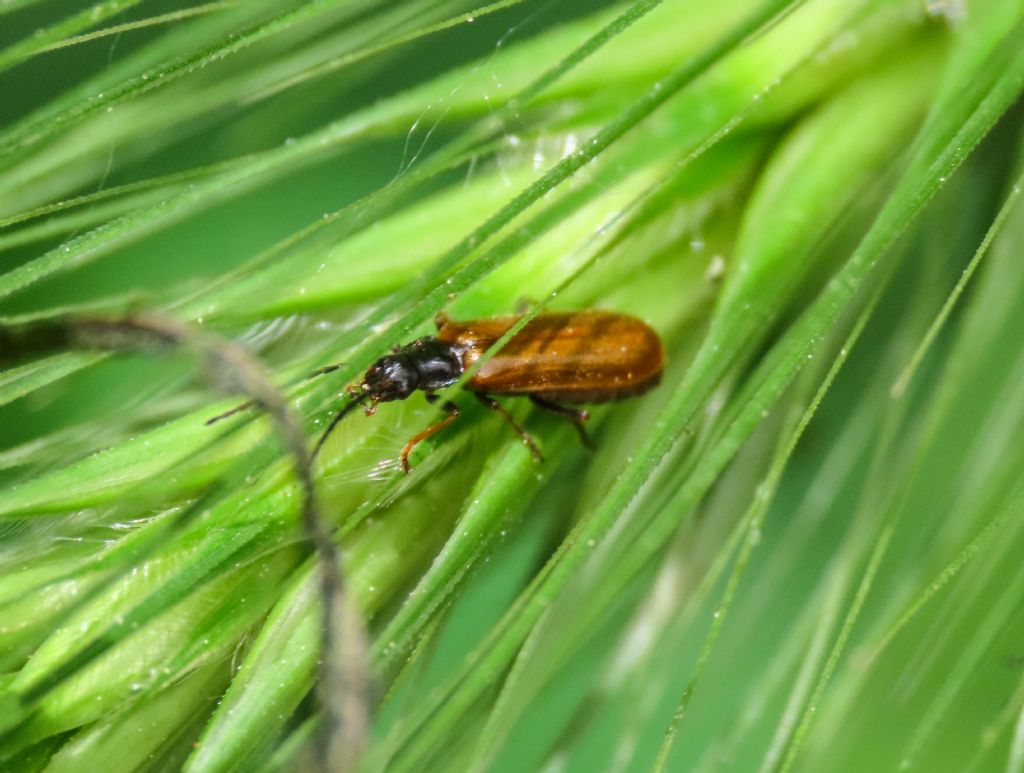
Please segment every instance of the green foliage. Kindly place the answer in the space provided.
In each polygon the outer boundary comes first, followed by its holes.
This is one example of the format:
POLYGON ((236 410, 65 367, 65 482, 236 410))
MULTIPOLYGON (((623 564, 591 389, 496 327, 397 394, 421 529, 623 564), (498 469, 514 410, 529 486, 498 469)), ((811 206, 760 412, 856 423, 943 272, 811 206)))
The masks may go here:
MULTIPOLYGON (((1022 129, 1024 3, 1008 0, 924 7, 905 0, 642 0, 623 4, 332 0, 190 4, 15 2, 2 5, 0 168, 0 325, 87 311, 153 309, 246 342, 270 364, 313 441, 345 402, 344 388, 391 346, 428 333, 438 310, 459 318, 597 306, 639 315, 661 333, 669 356, 662 386, 641 398, 591 410, 597 453, 582 448, 570 426, 506 400, 545 452, 540 465, 506 426, 452 388, 464 417, 417 448, 408 477, 396 467, 401 445, 439 415, 417 398, 345 420, 317 462, 319 494, 344 558, 348 587, 368 623, 376 694, 365 770, 667 769, 672 770, 1024 770, 1024 691, 1019 672, 1024 435, 1022 129), (310 381, 303 374, 336 362, 339 370, 310 381)), ((7 770, 282 770, 306 765, 320 712, 312 693, 321 652, 319 587, 299 519, 300 488, 265 419, 246 411, 207 427, 232 401, 211 404, 185 360, 60 351, 0 372, 0 759, 7 770)))

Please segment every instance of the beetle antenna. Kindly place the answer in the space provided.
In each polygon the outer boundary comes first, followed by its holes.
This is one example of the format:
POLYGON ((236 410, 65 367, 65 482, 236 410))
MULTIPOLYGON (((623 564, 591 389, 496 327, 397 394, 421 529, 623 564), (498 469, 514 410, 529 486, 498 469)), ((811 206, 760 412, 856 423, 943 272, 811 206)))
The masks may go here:
MULTIPOLYGON (((254 400, 247 400, 222 413, 208 419, 203 423, 208 426, 248 409, 254 405, 254 400)), ((341 368, 344 363, 339 363, 320 368, 304 376, 299 383, 319 377, 333 372, 341 368)))
POLYGON ((368 391, 364 391, 337 413, 334 417, 329 425, 319 438, 310 456, 311 463, 315 460, 329 435, 347 414, 367 400, 372 394, 368 391))

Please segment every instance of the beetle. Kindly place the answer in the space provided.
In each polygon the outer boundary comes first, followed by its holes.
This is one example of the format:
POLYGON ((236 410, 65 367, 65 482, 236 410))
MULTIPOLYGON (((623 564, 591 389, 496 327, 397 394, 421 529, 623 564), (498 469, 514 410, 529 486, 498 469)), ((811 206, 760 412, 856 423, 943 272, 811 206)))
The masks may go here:
MULTIPOLYGON (((625 314, 592 310, 538 314, 513 336, 478 369, 464 385, 482 404, 498 413, 513 427, 538 461, 544 458, 528 432, 493 396, 526 396, 537 406, 573 422, 584 444, 591 445, 583 423, 589 419, 588 411, 563 404, 603 403, 642 394, 660 383, 665 353, 657 333, 643 321, 625 314)), ((376 360, 359 383, 347 388, 354 399, 335 416, 312 450, 315 458, 331 431, 355 407, 363 404, 366 415, 374 414, 379 403, 405 399, 420 390, 431 404, 439 399, 436 391, 456 383, 520 318, 507 316, 457 322, 442 312, 436 316, 437 335, 417 339, 376 360)), ((399 457, 404 473, 409 471, 409 456, 417 444, 453 423, 461 415, 457 406, 449 400, 441 404, 447 416, 407 441, 399 457)), ((206 422, 210 424, 247 406, 243 405, 206 422)), ((313 376, 331 372, 341 366, 333 365, 316 372, 313 376)))

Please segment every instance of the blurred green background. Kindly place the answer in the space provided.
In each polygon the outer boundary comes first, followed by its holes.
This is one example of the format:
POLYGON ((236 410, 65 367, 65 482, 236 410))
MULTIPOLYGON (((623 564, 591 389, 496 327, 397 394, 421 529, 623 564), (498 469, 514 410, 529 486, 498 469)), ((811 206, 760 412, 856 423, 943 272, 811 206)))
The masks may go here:
MULTIPOLYGON (((266 362, 314 438, 344 402, 343 388, 392 345, 429 333, 436 310, 467 318, 510 314, 525 300, 533 310, 599 307, 639 315, 661 333, 669 356, 662 385, 647 396, 593 409, 593 455, 556 419, 505 400, 545 450, 540 466, 499 420, 458 395, 464 419, 417 450, 408 478, 396 469, 402 443, 438 417, 419 397, 347 420, 324 449, 317 488, 345 559, 351 593, 366 617, 375 691, 363 770, 1024 771, 1020 471, 1024 462, 1022 128, 1024 2, 837 2, 452 2, 63 2, 20 0, 0 5, 0 324, 13 329, 74 313, 154 310, 242 342, 266 362), (301 374, 342 361, 332 377, 306 383, 301 374)), ((238 401, 213 395, 189 357, 43 351, 0 372, 0 759, 5 770, 282 770, 307 766, 317 719, 318 600, 297 511, 299 489, 265 419, 246 414, 210 429, 203 421, 238 401)))

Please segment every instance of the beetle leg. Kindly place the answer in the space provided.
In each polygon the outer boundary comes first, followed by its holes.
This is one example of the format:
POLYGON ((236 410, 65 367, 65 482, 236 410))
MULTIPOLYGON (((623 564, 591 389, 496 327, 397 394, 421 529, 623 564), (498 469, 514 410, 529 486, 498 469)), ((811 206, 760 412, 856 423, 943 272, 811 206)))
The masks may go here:
POLYGON ((591 450, 595 448, 594 444, 586 430, 584 422, 589 420, 590 416, 586 410, 567 407, 534 395, 528 395, 531 402, 540 408, 569 420, 574 424, 584 446, 591 450))
MULTIPOLYGON (((441 405, 448 415, 439 422, 429 427, 412 438, 407 442, 403 448, 400 456, 401 466, 404 473, 408 474, 410 470, 408 458, 413 449, 422 441, 454 422, 460 415, 459 410, 455 404, 449 401, 446 401, 441 405)), ((437 395, 431 395, 436 401, 437 395)))
POLYGON ((517 299, 514 309, 515 316, 521 316, 527 313, 536 303, 534 300, 528 297, 523 296, 517 299))
POLYGON ((535 458, 540 462, 544 461, 543 455, 533 439, 511 413, 495 400, 487 395, 479 393, 474 393, 477 399, 484 405, 500 414, 513 428, 519 435, 522 440, 527 446, 535 458))
POLYGON ((447 325, 451 323, 451 317, 443 311, 439 311, 435 316, 434 322, 438 330, 439 331, 447 325))

